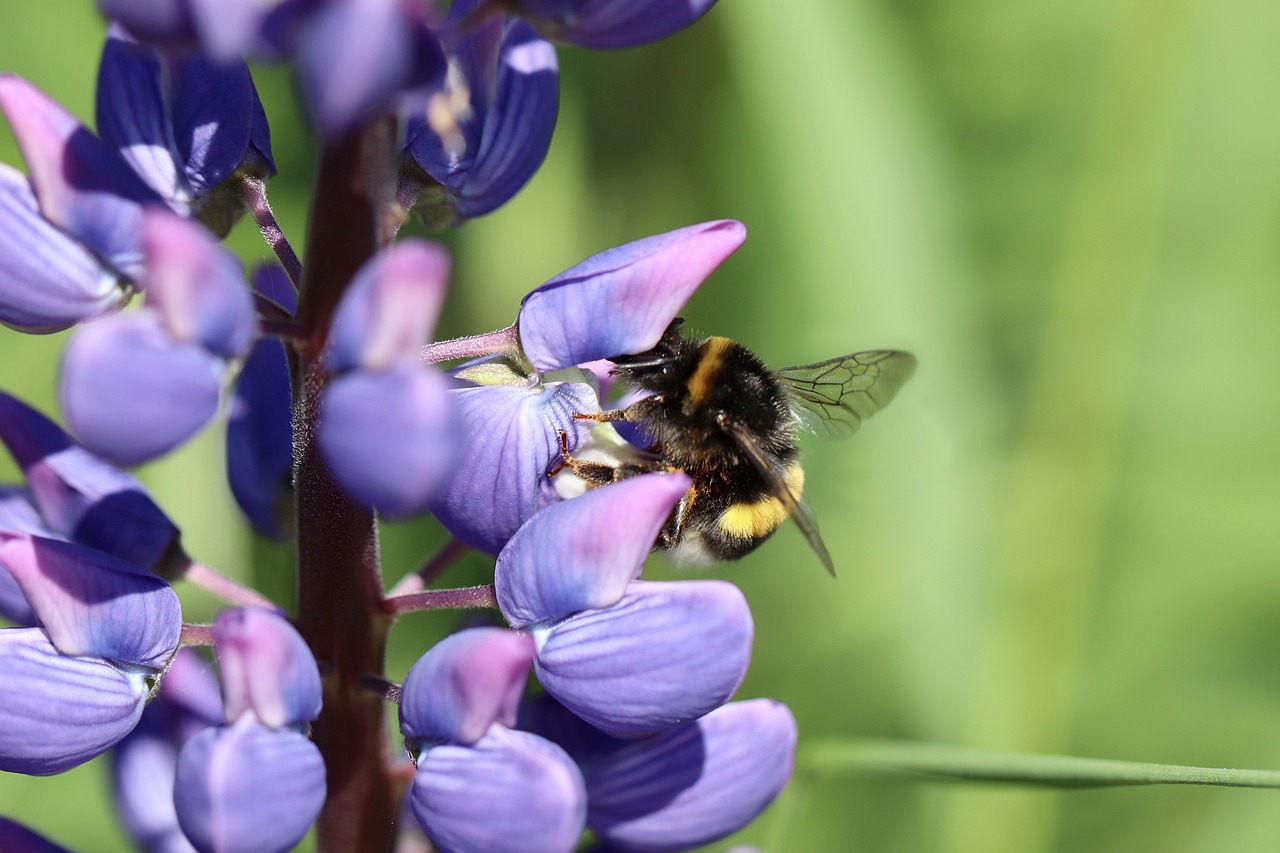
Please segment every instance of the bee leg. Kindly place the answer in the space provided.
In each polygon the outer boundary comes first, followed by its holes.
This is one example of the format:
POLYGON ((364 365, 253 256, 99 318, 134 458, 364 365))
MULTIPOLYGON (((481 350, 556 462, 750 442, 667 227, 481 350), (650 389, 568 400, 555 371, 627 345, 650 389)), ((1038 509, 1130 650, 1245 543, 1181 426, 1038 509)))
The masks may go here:
POLYGON ((620 467, 604 463, 584 461, 574 458, 569 451, 567 431, 559 430, 560 460, 548 473, 549 478, 554 477, 566 468, 593 488, 627 478, 620 467))
POLYGON ((628 416, 628 409, 615 409, 593 413, 573 413, 572 417, 577 420, 588 420, 599 423, 605 423, 630 420, 628 416))

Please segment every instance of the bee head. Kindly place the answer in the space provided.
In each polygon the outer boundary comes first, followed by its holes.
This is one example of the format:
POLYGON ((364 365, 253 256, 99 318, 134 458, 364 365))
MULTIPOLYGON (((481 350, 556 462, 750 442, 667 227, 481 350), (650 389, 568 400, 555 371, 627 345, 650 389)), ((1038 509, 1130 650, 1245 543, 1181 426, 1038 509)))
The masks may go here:
POLYGON ((684 322, 682 318, 677 317, 670 324, 657 344, 651 349, 641 353, 616 356, 609 359, 615 366, 611 373, 618 375, 625 375, 634 378, 647 375, 662 375, 670 373, 681 356, 683 340, 677 328, 684 322))

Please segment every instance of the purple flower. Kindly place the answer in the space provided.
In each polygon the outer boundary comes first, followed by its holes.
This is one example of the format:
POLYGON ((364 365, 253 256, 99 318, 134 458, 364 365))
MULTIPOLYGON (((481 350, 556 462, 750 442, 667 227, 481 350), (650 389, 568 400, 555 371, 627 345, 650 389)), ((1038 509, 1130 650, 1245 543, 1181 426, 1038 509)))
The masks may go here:
POLYGON ((460 438, 443 375, 419 362, 418 353, 434 327, 448 280, 449 258, 441 247, 421 240, 403 240, 363 265, 344 295, 334 317, 325 364, 332 376, 322 399, 317 443, 334 477, 354 499, 392 518, 422 512, 451 472, 460 438))
POLYGON ((531 729, 565 748, 582 769, 588 796, 587 826, 612 850, 657 853, 701 847, 735 832, 750 822, 776 797, 791 776, 798 733, 794 718, 785 705, 765 699, 730 703, 697 720, 643 739, 617 740, 594 730, 547 697, 539 697, 526 712, 525 719, 531 729))
POLYGON ((85 450, 48 418, 7 394, 0 392, 0 440, 7 446, 28 481, 30 491, 22 498, 30 503, 30 511, 23 510, 17 495, 9 497, 7 512, 0 512, 0 530, 67 539, 105 552, 142 568, 163 572, 168 561, 182 559, 178 528, 151 499, 136 479, 85 450))
POLYGON ((280 615, 268 610, 247 608, 222 611, 214 621, 214 643, 222 678, 224 714, 230 725, 207 728, 184 742, 177 761, 174 803, 180 828, 198 850, 226 851, 284 851, 299 841, 320 811, 326 792, 324 764, 319 751, 303 732, 320 711, 321 689, 318 670, 303 639, 280 615))
POLYGON ((583 829, 585 799, 581 774, 564 751, 541 737, 512 729, 532 657, 532 643, 526 635, 484 627, 454 634, 427 652, 406 675, 400 702, 400 727, 418 763, 408 797, 411 808, 431 841, 444 853, 464 853, 481 850, 496 853, 565 853, 574 849, 583 829))
POLYGON ((663 730, 697 718, 725 702, 735 692, 747 669, 753 633, 751 614, 739 589, 720 580, 653 583, 635 581, 658 532, 691 483, 684 474, 648 474, 599 488, 534 515, 512 538, 498 558, 494 576, 499 606, 512 626, 531 633, 536 642, 535 672, 543 687, 577 715, 598 728, 621 737, 663 730))
POLYGON ((527 183, 547 155, 558 112, 558 67, 554 46, 537 36, 528 24, 496 14, 477 24, 457 28, 484 0, 468 0, 451 5, 445 27, 452 35, 445 44, 450 70, 443 89, 430 98, 425 111, 410 116, 406 134, 407 163, 417 166, 436 187, 426 191, 419 209, 429 227, 445 227, 490 212, 506 202, 527 183))
POLYGON ((184 215, 197 215, 213 231, 223 237, 244 208, 232 191, 218 189, 243 174, 264 178, 274 174, 267 120, 249 72, 242 60, 220 66, 198 55, 164 53, 134 41, 118 25, 109 28, 99 72, 97 95, 97 122, 103 141, 115 149, 132 168, 173 210, 184 215))
POLYGON ((467 460, 432 503, 431 510, 455 537, 477 549, 495 553, 538 511, 560 499, 548 476, 560 462, 561 433, 570 452, 576 451, 591 432, 592 422, 573 418, 573 414, 599 412, 599 403, 583 372, 573 381, 544 374, 607 357, 650 350, 700 283, 744 241, 746 229, 739 223, 727 220, 696 225, 641 240, 595 255, 534 290, 523 301, 516 324, 526 377, 515 365, 490 364, 460 371, 457 375, 487 384, 452 392, 463 424, 461 457, 467 460))
POLYGON ((38 775, 60 772, 96 756, 126 736, 138 721, 149 689, 147 681, 161 670, 176 648, 181 620, 178 599, 169 586, 152 574, 105 554, 76 544, 21 534, 0 533, 0 561, 16 581, 40 627, 0 631, 0 744, 0 769, 38 775))
POLYGON ((60 106, 24 80, 12 75, 0 75, 0 107, 7 117, 30 171, 29 183, 20 173, 0 165, 0 321, 25 332, 55 331, 117 308, 127 300, 141 271, 139 232, 143 203, 161 201, 113 151, 60 106))
POLYGON ((444 77, 446 61, 439 41, 428 25, 421 8, 394 0, 336 0, 318 5, 296 28, 295 58, 303 97, 323 137, 341 137, 381 108, 389 106, 397 96, 415 89, 434 89, 444 77))
POLYGON ((230 361, 245 357, 258 330, 253 304, 236 260, 198 226, 165 211, 150 210, 142 223, 147 295, 143 311, 107 318, 76 330, 64 352, 61 373, 61 404, 71 429, 89 449, 121 465, 135 465, 169 451, 201 429, 217 413, 223 381, 222 374, 230 361))
POLYGON ((690 25, 708 10, 716 0, 514 0, 513 4, 517 13, 529 20, 550 38, 594 49, 610 49, 636 46, 666 37, 690 25))
POLYGON ((518 324, 521 346, 531 365, 539 371, 550 371, 614 356, 644 352, 653 347, 694 291, 745 240, 745 227, 736 221, 724 220, 690 226, 607 250, 558 275, 526 296, 519 311, 518 324))
POLYGON ((237 503, 258 533, 271 539, 284 540, 292 526, 292 472, 293 458, 290 383, 284 348, 279 341, 264 338, 257 342, 246 359, 237 379, 228 413, 226 456, 228 481, 237 503))
POLYGON ((210 727, 223 724, 224 720, 217 684, 209 665, 193 651, 180 649, 161 680, 156 697, 147 705, 137 726, 112 752, 111 772, 117 810, 126 833, 147 853, 193 853, 194 849, 181 831, 174 806, 174 782, 179 752, 186 742, 210 727))

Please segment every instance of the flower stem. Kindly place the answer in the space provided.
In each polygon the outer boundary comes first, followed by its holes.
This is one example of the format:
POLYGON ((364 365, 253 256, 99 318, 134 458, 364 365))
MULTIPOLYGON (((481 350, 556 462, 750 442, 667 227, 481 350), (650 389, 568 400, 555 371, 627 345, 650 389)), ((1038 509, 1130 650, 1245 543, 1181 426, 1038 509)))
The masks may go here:
POLYGON ((192 584, 230 603, 241 606, 253 606, 275 609, 277 605, 253 589, 245 586, 202 563, 190 561, 182 572, 181 577, 192 584))
POLYGON ((402 578, 387 594, 388 599, 421 591, 430 583, 438 577, 461 556, 469 550, 468 546, 456 539, 451 538, 440 551, 435 554, 418 570, 402 578))
POLYGON ((404 613, 429 610, 454 609, 493 609, 497 607, 495 587, 491 584, 472 587, 438 590, 431 590, 398 596, 384 600, 383 610, 394 618, 404 613))
POLYGON ((299 286, 302 276, 302 267, 300 262, 278 223, 267 199, 265 182, 255 177, 247 176, 240 180, 237 186, 239 196, 257 225, 266 243, 273 250, 295 287, 299 286))
POLYGON ((316 848, 323 853, 386 853, 393 849, 396 798, 384 755, 387 745, 382 701, 364 691, 360 682, 367 674, 382 675, 389 619, 380 611, 383 594, 374 517, 350 500, 333 481, 315 443, 320 398, 328 378, 320 359, 334 310, 356 270, 379 249, 382 217, 394 186, 396 153, 395 123, 387 117, 325 147, 319 167, 297 315, 306 335, 296 351, 293 383, 298 575, 298 627, 318 660, 326 664, 322 713, 313 728, 313 737, 325 760, 328 796, 316 825, 316 848))
POLYGON ((208 625, 183 623, 180 630, 179 646, 213 646, 212 626, 208 625))
POLYGON ((429 344, 423 347, 420 352, 421 361, 429 364, 448 360, 498 354, 520 358, 518 327, 514 324, 509 327, 495 331, 429 344))

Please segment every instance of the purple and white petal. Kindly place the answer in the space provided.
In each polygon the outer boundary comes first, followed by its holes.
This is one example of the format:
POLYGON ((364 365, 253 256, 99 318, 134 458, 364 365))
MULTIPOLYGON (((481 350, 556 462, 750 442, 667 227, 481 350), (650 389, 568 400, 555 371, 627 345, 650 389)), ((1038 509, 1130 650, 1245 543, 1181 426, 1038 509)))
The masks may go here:
POLYGON ((30 179, 43 215, 105 260, 125 276, 136 279, 142 270, 139 234, 143 204, 160 200, 112 149, 87 130, 75 117, 19 76, 0 74, 0 108, 5 112, 30 171, 30 179))
POLYGON ((6 444, 30 484, 30 497, 50 531, 14 527, 9 529, 45 536, 66 538, 108 553, 140 567, 155 570, 164 557, 171 555, 177 543, 178 529, 146 493, 136 479, 80 447, 50 419, 16 399, 0 391, 0 440, 6 444))
POLYGON ((4 164, 0 164, 0 323, 29 334, 54 332, 114 310, 124 303, 130 291, 118 276, 107 269, 80 244, 42 218, 26 176, 4 164))
POLYGON ((557 499, 548 474, 560 462, 560 433, 565 432, 571 453, 591 430, 592 422, 574 418, 573 413, 592 413, 600 411, 594 392, 587 384, 550 383, 531 386, 494 386, 460 389, 450 392, 461 423, 458 458, 465 460, 431 504, 431 510, 450 533, 469 546, 496 555, 525 521, 557 499))
MULTIPOLYGON (((446 189, 454 216, 465 219, 490 212, 513 197, 528 181, 546 157, 558 114, 558 65, 554 47, 523 22, 494 15, 447 46, 456 75, 469 96, 452 117, 453 128, 435 128, 422 116, 415 116, 408 125, 406 150, 416 163, 446 189)), ((477 3, 455 3, 450 7, 449 22, 457 21, 470 13, 477 3)))
POLYGON ((172 123, 166 102, 161 59, 155 48, 137 42, 117 23, 109 27, 98 71, 96 98, 96 123, 103 142, 115 150, 142 180, 173 209, 184 214, 189 211, 194 198, 194 192, 178 161, 172 123))
POLYGON ((190 649, 181 649, 163 677, 158 696, 147 705, 137 726, 111 753, 111 775, 117 814, 127 835, 147 853, 194 853, 194 849, 181 831, 174 806, 174 786, 178 755, 185 742, 211 726, 222 723, 221 703, 216 681, 211 674, 211 666, 190 649))
POLYGON ((122 466, 136 465, 168 452, 191 437, 212 419, 219 406, 224 362, 197 343, 176 343, 153 312, 146 311, 108 318, 75 330, 62 356, 60 404, 72 433, 91 451, 122 466))
MULTIPOLYGON (((170 64, 172 130, 180 165, 187 181, 197 196, 205 196, 230 176, 250 156, 250 146, 255 137, 254 126, 260 115, 265 127, 265 116, 248 68, 243 61, 217 63, 197 54, 182 57, 170 64)), ((258 153, 270 160, 269 136, 261 141, 263 146, 258 153)))
POLYGON ((517 319, 522 349, 539 371, 549 371, 612 356, 644 352, 652 348, 696 289, 746 238, 745 226, 731 219, 693 225, 607 250, 558 275, 525 297, 517 319))
POLYGON ((143 218, 143 247, 148 266, 144 280, 147 291, 146 307, 160 315, 165 327, 177 343, 198 343, 212 354, 225 358, 238 358, 246 354, 257 332, 257 323, 252 298, 247 288, 238 261, 200 226, 166 211, 153 208, 143 218))
POLYGON ((175 791, 175 806, 181 828, 197 849, 219 853, 283 853, 299 842, 320 812, 326 794, 325 767, 319 751, 313 743, 295 731, 266 728, 249 712, 228 727, 209 729, 188 741, 179 754, 175 791))
POLYGON ((467 745, 475 743, 496 723, 510 728, 515 725, 519 705, 534 655, 533 640, 527 635, 496 628, 475 628, 450 635, 433 647, 416 662, 404 679, 399 706, 400 730, 411 741, 451 742, 467 745))
POLYGON ((0 770, 35 775, 56 774, 94 758, 121 740, 137 723, 149 692, 142 669, 130 673, 100 658, 67 656, 58 652, 42 629, 0 629, 0 770))
POLYGON ((322 135, 329 138, 345 135, 376 110, 390 105, 397 94, 441 79, 446 65, 442 48, 418 16, 411 14, 411 9, 392 0, 367 0, 361 3, 331 3, 310 16, 298 40, 296 61, 303 98, 322 135))
POLYGON ((766 698, 728 704, 689 724, 640 741, 633 742, 584 763, 589 805, 588 825, 604 840, 624 850, 658 853, 686 850, 708 844, 743 828, 772 801, 790 779, 798 733, 795 720, 786 706, 766 698))
POLYGON ((607 733, 621 737, 652 733, 695 720, 731 698, 748 668, 754 627, 746 600, 736 586, 719 580, 656 582, 633 581, 621 601, 609 609, 585 611, 534 633, 539 647, 534 671, 543 687, 577 715, 607 733))
POLYGON ((445 377, 408 355, 385 371, 354 371, 333 379, 323 392, 317 442, 328 467, 340 485, 355 501, 376 509, 388 518, 401 518, 424 512, 456 467, 458 445, 462 440, 445 377))
POLYGON ((415 357, 434 331, 449 279, 450 263, 448 253, 438 244, 410 238, 377 255, 361 267, 345 292, 335 314, 330 334, 331 347, 326 356, 326 367, 334 374, 356 369, 378 370, 387 368, 407 355, 415 357))
POLYGON ((224 705, 227 719, 234 720, 251 711, 264 725, 273 728, 298 726, 319 716, 321 708, 321 686, 319 673, 310 649, 295 628, 276 612, 260 608, 229 608, 220 612, 213 621, 214 645, 222 678, 224 705))
POLYGON ((173 590, 156 576, 105 553, 72 543, 20 534, 0 533, 0 561, 8 568, 52 642, 63 654, 98 656, 160 670, 176 649, 181 625, 180 605, 173 590))
POLYGON ((583 610, 610 607, 619 601, 631 580, 638 576, 660 530, 693 481, 683 473, 643 475, 588 491, 580 497, 558 503, 535 515, 518 530, 499 555, 495 569, 495 582, 499 607, 509 623, 518 629, 583 610))
POLYGON ((412 810, 430 839, 442 853, 572 853, 583 831, 586 803, 581 774, 570 758, 557 746, 537 736, 496 725, 475 746, 436 746, 419 759, 418 769, 408 795, 412 810))

